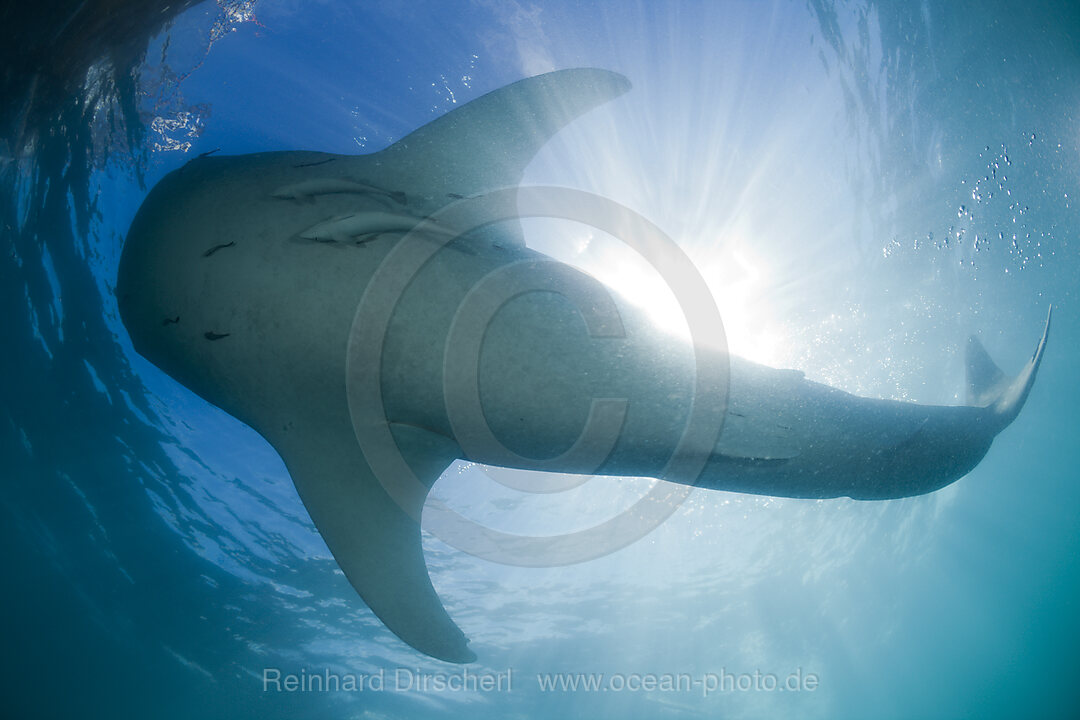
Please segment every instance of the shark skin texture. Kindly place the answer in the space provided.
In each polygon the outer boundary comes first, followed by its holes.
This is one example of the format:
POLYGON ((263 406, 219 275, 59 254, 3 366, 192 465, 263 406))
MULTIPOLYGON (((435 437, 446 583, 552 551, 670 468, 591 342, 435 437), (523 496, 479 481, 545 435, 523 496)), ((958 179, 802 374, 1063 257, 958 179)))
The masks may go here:
POLYGON ((881 500, 929 493, 967 474, 983 458, 995 436, 1015 419, 1031 390, 1047 341, 1049 318, 1033 358, 1015 378, 1006 378, 974 337, 967 344, 968 404, 951 408, 863 398, 806 379, 799 371, 768 368, 711 348, 705 355, 727 381, 715 441, 702 448, 703 470, 688 475, 665 471, 694 407, 695 354, 689 343, 657 330, 638 308, 612 293, 622 332, 601 339, 590 335, 579 307, 558 292, 525 292, 506 301, 485 327, 475 371, 485 423, 515 460, 463 438, 446 409, 444 363, 455 312, 478 282, 507 269, 584 292, 596 291, 597 281, 526 247, 516 220, 461 233, 439 223, 438 211, 465 198, 519 185, 526 165, 547 139, 575 118, 631 89, 626 77, 600 69, 571 69, 528 78, 487 94, 433 121, 380 152, 357 156, 291 151, 196 158, 153 187, 132 223, 122 255, 116 289, 121 315, 136 350, 183 385, 258 431, 282 456, 303 502, 349 582, 388 628, 417 651, 448 662, 467 663, 477 658, 431 585, 421 546, 419 521, 427 490, 456 458, 529 469, 617 476, 651 476, 686 485, 783 497, 881 500), (383 424, 390 429, 398 452, 424 486, 407 498, 391 495, 361 448, 348 393, 372 368, 349 365, 358 309, 369 287, 409 234, 441 245, 402 285, 384 336, 379 369, 383 424), (570 451, 590 417, 592 398, 625 399, 611 444, 598 460, 570 451))

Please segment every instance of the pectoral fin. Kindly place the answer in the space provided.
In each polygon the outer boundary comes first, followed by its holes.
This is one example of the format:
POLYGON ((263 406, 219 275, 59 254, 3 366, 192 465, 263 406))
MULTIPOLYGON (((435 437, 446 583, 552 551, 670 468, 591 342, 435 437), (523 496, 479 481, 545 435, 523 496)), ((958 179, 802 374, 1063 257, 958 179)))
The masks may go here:
POLYGON ((471 195, 493 189, 518 185, 528 164, 543 145, 563 127, 584 113, 628 91, 631 83, 621 74, 598 69, 578 68, 557 71, 524 79, 484 95, 432 121, 370 158, 379 164, 378 175, 386 187, 405 187, 428 198, 428 212, 449 201, 453 195, 471 195))
MULTIPOLYGON (((379 153, 358 158, 356 162, 374 166, 367 171, 390 187, 409 187, 411 210, 420 214, 430 214, 453 201, 497 189, 518 186, 526 167, 543 145, 563 127, 586 112, 630 90, 630 82, 620 74, 598 69, 578 68, 557 71, 525 79, 496 90, 455 109, 413 132, 379 153)), ((476 229, 471 234, 477 243, 499 243, 504 247, 524 247, 520 224, 515 220, 500 223, 498 227, 476 229)))
MULTIPOLYGON (((300 495, 313 520, 348 580, 379 619, 396 635, 418 651, 447 662, 466 663, 477 658, 467 646, 467 638, 448 615, 430 581, 422 549, 418 521, 426 494, 411 497, 414 507, 404 508, 391 498, 365 460, 350 425, 338 431, 310 428, 277 443, 300 495)), ((428 489, 461 451, 456 444, 440 435, 408 426, 392 426, 392 431, 402 456, 428 489)))

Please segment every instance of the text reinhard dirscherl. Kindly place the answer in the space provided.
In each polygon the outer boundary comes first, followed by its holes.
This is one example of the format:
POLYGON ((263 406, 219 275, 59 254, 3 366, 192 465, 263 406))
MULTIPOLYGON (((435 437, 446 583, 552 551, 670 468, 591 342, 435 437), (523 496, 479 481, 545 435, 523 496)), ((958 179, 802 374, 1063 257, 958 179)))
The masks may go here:
POLYGON ((348 673, 337 673, 327 669, 316 671, 301 668, 299 671, 286 673, 277 668, 264 668, 262 676, 263 691, 296 693, 384 691, 399 692, 503 692, 512 690, 513 674, 511 669, 501 672, 475 672, 465 668, 456 672, 423 672, 418 669, 398 668, 389 673, 384 668, 370 674, 348 673))
MULTIPOLYGON (((699 692, 705 697, 718 693, 741 692, 812 692, 819 687, 818 675, 799 669, 785 676, 756 670, 752 673, 731 673, 724 669, 699 674, 681 673, 601 673, 563 672, 536 674, 537 688, 542 692, 699 692)), ((383 669, 367 674, 303 669, 293 672, 284 672, 277 668, 264 668, 262 675, 263 692, 308 693, 331 692, 508 692, 514 690, 514 672, 512 668, 501 671, 473 671, 466 668, 453 672, 424 672, 418 669, 400 667, 391 671, 383 669)))

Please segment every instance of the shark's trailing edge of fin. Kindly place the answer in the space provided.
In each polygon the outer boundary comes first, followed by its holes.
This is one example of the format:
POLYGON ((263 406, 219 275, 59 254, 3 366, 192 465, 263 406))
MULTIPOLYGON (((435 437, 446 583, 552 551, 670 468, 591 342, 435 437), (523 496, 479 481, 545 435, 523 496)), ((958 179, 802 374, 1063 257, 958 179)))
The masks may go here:
POLYGON ((989 356, 978 339, 973 336, 968 341, 966 357, 968 388, 967 399, 968 405, 990 408, 1001 427, 1005 427, 1017 416, 1024 404, 1034 383, 1047 342, 1052 313, 1052 305, 1048 310, 1043 334, 1031 359, 1019 374, 1010 380, 989 356))

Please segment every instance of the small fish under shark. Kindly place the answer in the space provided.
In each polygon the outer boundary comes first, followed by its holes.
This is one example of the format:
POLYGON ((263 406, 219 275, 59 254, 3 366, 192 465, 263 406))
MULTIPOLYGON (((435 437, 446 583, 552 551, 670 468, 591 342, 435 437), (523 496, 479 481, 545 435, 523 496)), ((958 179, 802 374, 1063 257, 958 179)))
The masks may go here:
POLYGON ((350 583, 391 632, 422 653, 453 663, 472 662, 476 657, 429 582, 418 523, 428 489, 455 459, 571 473, 659 477, 668 482, 736 492, 800 498, 890 499, 932 492, 967 474, 985 455, 995 436, 1015 419, 1030 392, 1046 346, 1050 315, 1035 352, 1018 376, 1008 379, 973 337, 967 345, 967 405, 946 407, 863 398, 806 379, 798 371, 768 368, 711 348, 703 366, 689 343, 657 330, 640 310, 611 292, 622 322, 621 335, 599 338, 591 336, 569 296, 598 282, 525 246, 518 222, 500 222, 449 240, 430 219, 452 203, 519 184, 526 165, 547 139, 576 117, 630 90, 622 75, 595 69, 572 69, 527 78, 464 104, 377 153, 355 156, 293 151, 197 158, 162 179, 144 201, 131 226, 121 258, 117 286, 120 313, 136 350, 181 383, 255 429, 279 452, 312 519, 350 583), (447 412, 447 350, 459 306, 476 298, 469 290, 505 269, 543 280, 558 273, 568 292, 536 292, 508 298, 484 329, 473 374, 488 429, 511 454, 475 447, 447 412), (695 408, 695 371, 697 367, 719 368, 728 381, 721 426, 702 449, 702 466, 690 473, 667 467, 695 408), (359 431, 389 430, 400 454, 423 486, 409 497, 392 497, 357 440, 359 431), (366 366, 350 362, 365 291, 390 282, 399 294, 386 323, 378 356, 366 366), (591 416, 593 397, 626 399, 609 451, 595 463, 570 450, 591 416), (406 278, 392 275, 409 234, 426 235, 441 247, 406 278), (357 427, 350 385, 375 374, 381 378, 370 427, 357 427), (365 239, 363 251, 342 251, 337 242, 365 239))

